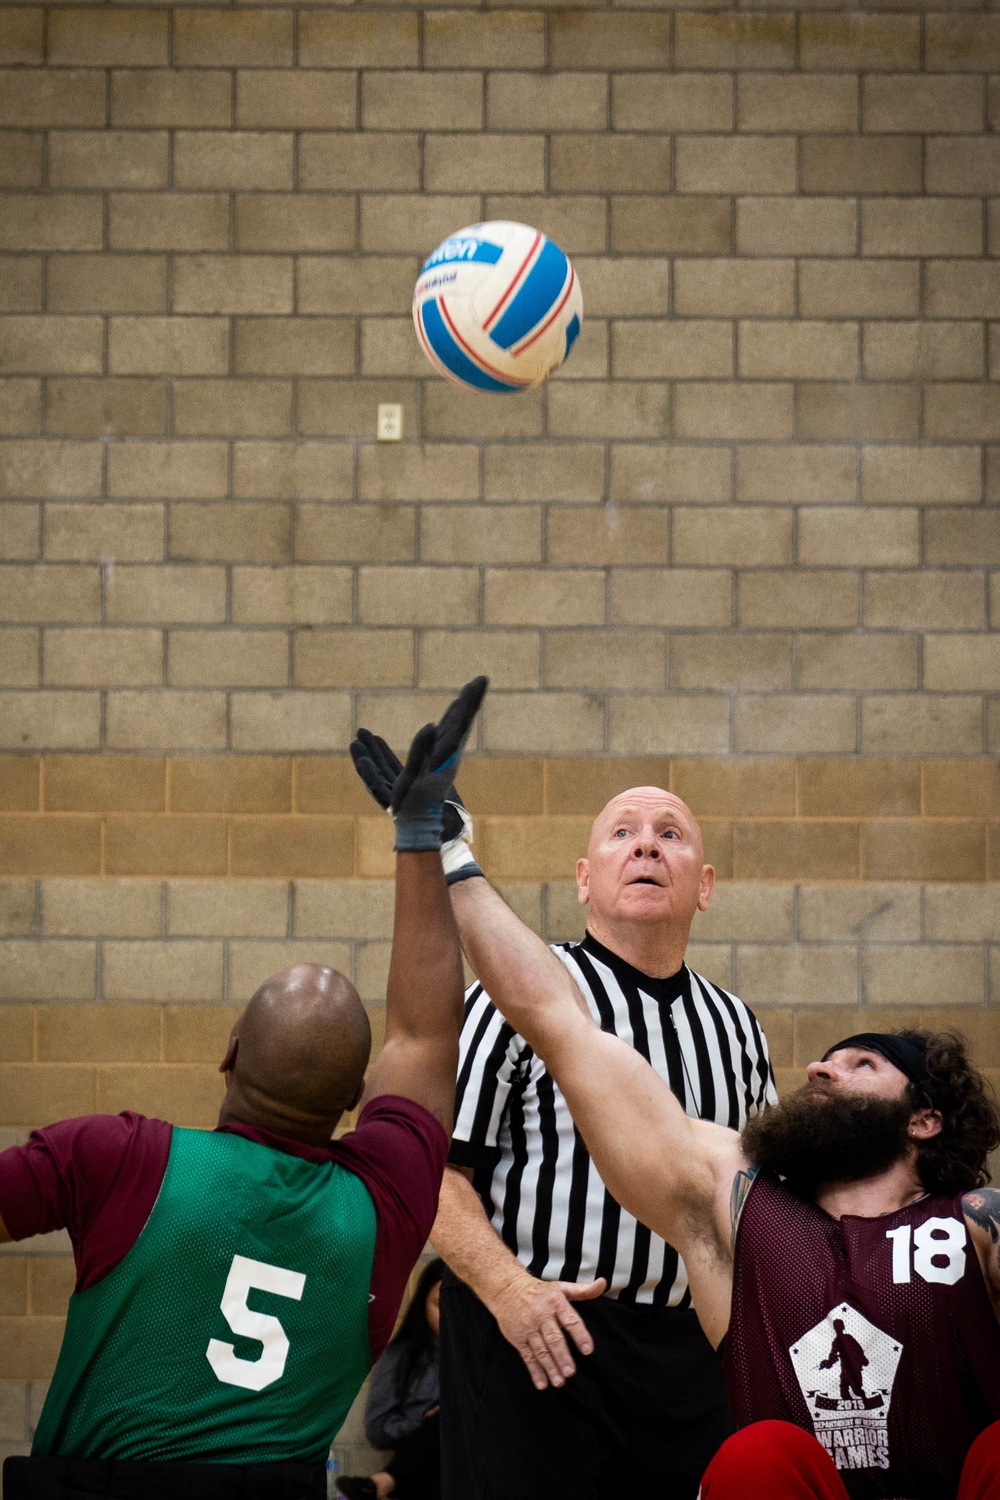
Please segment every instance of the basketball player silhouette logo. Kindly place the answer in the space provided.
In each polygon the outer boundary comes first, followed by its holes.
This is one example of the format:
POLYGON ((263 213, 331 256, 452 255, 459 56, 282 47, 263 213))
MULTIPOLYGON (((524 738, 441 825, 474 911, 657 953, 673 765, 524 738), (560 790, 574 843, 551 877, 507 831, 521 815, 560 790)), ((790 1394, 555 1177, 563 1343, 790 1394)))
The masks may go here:
POLYGON ((840 1366, 840 1396, 843 1401, 854 1397, 866 1401, 862 1372, 869 1362, 860 1343, 846 1331, 843 1319, 835 1319, 833 1323, 835 1335, 829 1354, 819 1365, 820 1369, 830 1369, 839 1362, 840 1366))

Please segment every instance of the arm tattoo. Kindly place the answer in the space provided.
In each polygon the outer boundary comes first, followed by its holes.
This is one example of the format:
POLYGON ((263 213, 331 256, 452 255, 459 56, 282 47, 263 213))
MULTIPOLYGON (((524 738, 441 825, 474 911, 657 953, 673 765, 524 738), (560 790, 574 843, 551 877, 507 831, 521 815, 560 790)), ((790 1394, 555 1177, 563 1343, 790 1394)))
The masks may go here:
MULTIPOLYGON (((732 1238, 731 1243, 734 1250, 740 1217, 751 1186, 759 1170, 757 1166, 752 1165, 737 1172, 733 1181, 730 1202, 731 1229, 732 1238)), ((1000 1200, 1000 1194, 996 1195, 1000 1200)))
POLYGON ((999 1317, 1000 1313, 1000 1190, 989 1187, 975 1189, 963 1195, 962 1205, 965 1218, 990 1236, 991 1244, 986 1257, 986 1277, 999 1317))

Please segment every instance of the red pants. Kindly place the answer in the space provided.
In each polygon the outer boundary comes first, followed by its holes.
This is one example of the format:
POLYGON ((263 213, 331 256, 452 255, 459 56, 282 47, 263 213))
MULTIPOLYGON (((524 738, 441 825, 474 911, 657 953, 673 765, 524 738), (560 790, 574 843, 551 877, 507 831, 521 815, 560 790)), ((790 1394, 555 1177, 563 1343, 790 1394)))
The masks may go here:
MULTIPOLYGON (((725 1442, 708 1467, 702 1482, 699 1500, 848 1500, 848 1493, 831 1458, 816 1439, 799 1427, 782 1421, 762 1421, 742 1429, 725 1442)), ((969 1449, 962 1472, 955 1500, 1000 1500, 1000 1421, 984 1430, 969 1449)))

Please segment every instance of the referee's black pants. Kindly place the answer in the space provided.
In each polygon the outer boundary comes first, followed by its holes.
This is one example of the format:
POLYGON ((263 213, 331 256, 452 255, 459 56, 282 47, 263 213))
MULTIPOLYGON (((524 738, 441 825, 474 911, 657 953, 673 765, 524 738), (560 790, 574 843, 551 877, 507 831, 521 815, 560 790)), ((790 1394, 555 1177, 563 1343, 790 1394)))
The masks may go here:
POLYGON ((701 1330, 693 1311, 626 1305, 607 1298, 573 1304, 591 1331, 595 1352, 583 1357, 574 1349, 576 1372, 563 1387, 537 1392, 519 1354, 501 1334, 495 1320, 473 1293, 449 1273, 442 1282, 440 1352, 441 1380, 442 1500, 607 1500, 611 1495, 656 1500, 695 1500, 704 1468, 733 1428, 719 1360, 701 1330))

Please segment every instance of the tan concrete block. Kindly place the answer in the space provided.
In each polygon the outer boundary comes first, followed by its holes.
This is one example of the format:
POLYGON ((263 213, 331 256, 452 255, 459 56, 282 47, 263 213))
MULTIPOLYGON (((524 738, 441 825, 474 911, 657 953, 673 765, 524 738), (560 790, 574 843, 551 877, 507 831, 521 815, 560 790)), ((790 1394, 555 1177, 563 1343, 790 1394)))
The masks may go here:
POLYGON ((120 69, 112 72, 110 115, 112 126, 145 128, 178 126, 227 127, 231 124, 231 79, 225 71, 203 69, 199 66, 189 70, 174 68, 152 71, 145 69, 120 69))
POLYGON ((792 685, 791 638, 777 633, 706 634, 674 635, 670 638, 670 686, 679 689, 761 689, 790 690, 792 685))
POLYGON ((391 882, 360 880, 320 881, 305 880, 295 883, 295 936, 305 938, 336 938, 367 941, 391 938, 393 921, 393 887, 391 882))
POLYGON ((366 13, 347 10, 309 11, 300 18, 299 61, 301 66, 328 69, 361 68, 416 68, 419 61, 418 17, 415 13, 380 11, 366 13))
POLYGON ((694 196, 633 196, 611 198, 611 244, 615 251, 623 253, 648 253, 663 252, 705 254, 728 252, 732 242, 731 209, 729 199, 694 196))
POLYGON ((44 60, 44 12, 39 8, 4 7, 2 13, 2 39, 0 43, 0 59, 5 64, 41 64, 44 60))
POLYGON ((169 61, 168 14, 154 10, 116 8, 112 10, 97 8, 77 8, 53 9, 49 17, 47 40, 47 57, 50 64, 98 67, 133 66, 166 66, 169 61))
POLYGON ((9 191, 0 193, 0 249, 7 250, 85 251, 102 249, 103 229, 101 221, 101 199, 99 195, 82 193, 47 196, 42 193, 9 191))
POLYGON ((0 125, 21 127, 36 126, 99 126, 105 123, 106 84, 102 74, 91 69, 81 70, 60 69, 52 72, 19 68, 3 68, 0 72, 0 125))
POLYGON ((793 760, 730 758, 723 760, 675 760, 671 772, 671 789, 691 806, 699 817, 788 816, 794 814, 796 803, 796 766, 793 760))
POLYGON ((946 384, 930 384, 926 386, 924 425, 925 435, 931 438, 977 440, 989 440, 1000 434, 1000 400, 993 385, 951 382, 946 384))
POLYGON ((231 313, 288 313, 293 310, 292 291, 292 260, 286 257, 258 255, 217 256, 181 256, 175 261, 173 302, 174 312, 231 313))
POLYGON ((728 750, 730 743, 730 704, 727 696, 716 694, 659 694, 655 696, 638 695, 610 699, 609 747, 613 754, 686 753, 716 754, 728 750))
POLYGON ((924 75, 875 77, 869 76, 862 78, 863 100, 862 110, 863 130, 870 132, 979 132, 983 127, 983 95, 979 80, 941 73, 924 75))
POLYGON ((793 388, 790 384, 762 382, 749 386, 736 382, 691 382, 676 387, 674 395, 674 434, 679 437, 717 440, 736 439, 790 439, 793 434, 793 388))
MULTIPOLYGON (((35 926, 36 885, 34 881, 25 879, 5 879, 0 884, 0 931, 5 936, 26 936, 31 934, 35 926)), ((5 1015, 2 1031, 5 1036, 10 1038, 11 1032, 8 1027, 21 1027, 25 1012, 17 1011, 5 1015)), ((30 1034, 27 1045, 29 1060, 31 1053, 30 1034)), ((22 1039, 16 1045, 23 1048, 23 1033, 18 1032, 22 1039)))
POLYGON ((226 874, 228 860, 227 827, 224 819, 217 817, 112 816, 107 819, 105 834, 105 865, 109 873, 127 875, 166 875, 200 877, 226 874))
POLYGON ((174 383, 174 427, 178 435, 252 437, 282 437, 290 434, 292 423, 292 386, 290 380, 258 379, 191 379, 174 383))
POLYGON ((477 391, 462 391, 449 382, 439 381, 426 386, 424 391, 422 431, 425 436, 435 438, 441 437, 482 439, 496 437, 542 437, 544 425, 544 392, 540 389, 528 390, 518 393, 518 400, 513 404, 505 394, 488 394, 477 391))
POLYGON ((859 372, 859 332, 857 323, 771 320, 763 321, 745 320, 738 325, 739 373, 744 377, 769 379, 856 378, 859 372))
POLYGON ((996 193, 1000 188, 1000 142, 993 136, 953 136, 928 137, 926 154, 925 187, 928 192, 945 194, 980 193, 996 193))
POLYGON ((800 637, 796 648, 797 687, 807 689, 887 689, 916 688, 919 684, 919 644, 916 638, 894 634, 882 635, 852 633, 843 635, 809 634, 800 637))
POLYGON ((50 317, 44 316, 7 316, 0 319, 0 368, 6 373, 54 374, 58 373, 95 374, 100 372, 102 364, 102 326, 99 319, 90 317, 50 317))
POLYGON ((44 1006, 38 1010, 38 1060, 46 1063, 69 1062, 74 1063, 157 1062, 160 1056, 160 1013, 152 1007, 126 1004, 112 1008, 100 1005, 44 1006))
POLYGON ((245 375, 332 375, 353 373, 355 356, 355 331, 353 322, 345 319, 317 318, 236 318, 234 328, 234 372, 245 375))
MULTIPOLYGON (((531 693, 510 693, 504 695, 501 709, 484 708, 482 733, 484 748, 492 752, 549 754, 582 753, 594 752, 604 748, 604 707, 590 694, 536 691, 531 693)), ((493 842, 492 830, 486 834, 487 859, 493 842)), ((506 872, 494 867, 493 873, 499 875, 506 872)))
MULTIPOLYGON (((349 755, 317 757, 303 757, 295 759, 295 808, 297 812, 351 815, 365 819, 374 811, 370 797, 362 785, 349 755)), ((359 832, 359 849, 363 840, 359 832)))
POLYGON ((507 10, 488 12, 446 10, 428 13, 424 16, 423 63, 429 68, 541 68, 545 62, 545 18, 540 12, 507 10))
POLYGON ((867 507, 815 507, 804 510, 800 515, 798 530, 798 560, 801 565, 827 567, 917 567, 920 561, 920 515, 916 508, 900 509, 867 507))
MULTIPOLYGON (((506 135, 497 133, 474 135, 426 135, 424 143, 424 181, 429 192, 481 191, 500 192, 523 192, 542 191, 545 186, 545 137, 540 135, 506 135)), ((553 156, 553 172, 558 158, 553 156)))
POLYGON ((849 760, 824 758, 798 761, 797 767, 799 812, 806 817, 842 817, 846 816, 885 817, 918 816, 920 811, 920 770, 917 762, 902 760, 849 760))
MULTIPOLYGON (((420 143, 418 135, 368 131, 352 134, 343 132, 310 135, 302 138, 299 151, 301 185, 309 189, 330 189, 339 191, 365 189, 416 190, 420 185, 420 143)), ((346 247, 353 246, 353 237, 346 247)))
POLYGON ((549 511, 547 537, 547 561, 555 564, 626 565, 639 556, 648 563, 665 565, 668 561, 668 528, 666 516, 659 510, 651 510, 644 507, 600 507, 580 511, 553 509, 549 511))
POLYGON ((681 316, 744 316, 793 315, 795 311, 795 266, 792 260, 767 260, 745 261, 730 259, 701 258, 678 262, 675 273, 675 312, 681 316))
MULTIPOLYGON (((530 74, 504 71, 487 75, 486 123, 491 130, 518 129, 554 130, 599 130, 605 127, 608 113, 608 75, 577 73, 530 74)), ((451 13, 456 21, 478 24, 482 13, 463 14, 451 13)), ((482 19, 496 22, 500 17, 486 13, 482 19)), ((629 128, 623 120, 619 128, 629 128)), ((542 17, 529 17, 534 22, 542 17)))
POLYGON ((99 131, 62 131, 52 136, 49 149, 48 181, 51 187, 143 189, 165 188, 168 183, 168 135, 161 131, 144 131, 103 130, 99 131))
POLYGON ((857 1004, 859 992, 857 949, 847 946, 830 949, 823 945, 763 945, 747 943, 738 945, 736 956, 736 984, 738 993, 751 1005, 778 1004, 800 1005, 806 1000, 812 1004, 844 1006, 857 1004))
POLYGON ((930 69, 938 68, 947 72, 1000 70, 1000 19, 992 15, 953 15, 939 14, 928 17, 926 25, 926 66, 930 69))
POLYGON ((507 508, 498 512, 493 506, 460 506, 425 506, 420 515, 420 558, 426 562, 457 563, 523 563, 540 562, 542 558, 541 511, 534 507, 507 508))
MULTIPOLYGON (((34 1125, 36 1121, 47 1120, 53 1115, 59 1118, 70 1118, 93 1111, 95 1096, 94 1068, 33 1064, 12 1064, 3 1068, 3 1103, 0 1107, 4 1124, 34 1125)), ((54 1327, 50 1358, 29 1369, 22 1365, 27 1378, 49 1378, 54 1367, 56 1354, 63 1330, 61 1319, 54 1327)), ((17 1359, 11 1359, 11 1323, 4 1332, 5 1373, 19 1373, 17 1359)), ((26 1320, 18 1319, 22 1327, 26 1320)))
POLYGON ((50 937, 159 937, 161 929, 161 889, 159 881, 105 878, 99 879, 51 879, 43 881, 41 887, 42 931, 50 937))
MULTIPOLYGON (((362 80, 362 103, 361 116, 364 129, 481 129, 483 108, 481 75, 474 72, 444 72, 425 70, 420 72, 401 73, 372 71, 365 73, 362 80)), ((307 50, 304 61, 314 61, 312 53, 307 50)))
MULTIPOLYGON (((552 135, 550 149, 550 186, 556 192, 641 191, 658 187, 665 191, 670 185, 670 146, 668 138, 635 134, 578 134, 552 135)), ((678 188, 688 189, 678 175, 678 188)), ((706 191, 718 190, 707 186, 706 191)))
POLYGON ((401 376, 424 377, 427 371, 426 358, 413 336, 413 323, 410 317, 361 318, 361 370, 365 376, 401 376))
MULTIPOLYGON (((41 381, 37 379, 6 379, 0 379, 0 434, 15 436, 28 436, 41 434, 42 390, 41 381)), ((4 546, 8 554, 12 547, 16 549, 22 544, 17 538, 5 539, 4 546)), ((11 517, 12 521, 16 518, 16 511, 11 517)))
POLYGON ((167 307, 166 257, 119 255, 50 256, 47 301, 50 310, 77 312, 165 312, 167 307))
POLYGON ((425 256, 428 249, 454 230, 456 224, 475 222, 480 209, 480 199, 474 195, 429 195, 400 193, 389 196, 363 196, 360 203, 361 215, 360 248, 366 252, 409 253, 425 256))
MULTIPOLYGON (((442 631, 428 630, 422 634, 419 664, 419 686, 429 688, 457 688, 479 672, 488 674, 493 690, 538 688, 541 684, 541 637, 534 631, 442 631)), ((463 772, 463 790, 468 780, 468 762, 463 772)))
POLYGON ((236 240, 240 250, 259 251, 316 251, 349 249, 353 247, 355 232, 355 209, 351 199, 339 196, 268 193, 264 194, 239 194, 236 201, 236 240))
POLYGON ((1000 563, 1000 542, 994 513, 989 509, 928 509, 925 513, 925 561, 932 563, 955 563, 975 566, 1000 563))
POLYGON ((4 561, 35 561, 39 556, 41 506, 35 503, 0 503, 0 558, 4 561))
POLYGON ((101 740, 100 713, 100 695, 96 693, 70 692, 51 692, 32 690, 28 692, 0 692, 0 711, 6 717, 0 721, 0 749, 67 749, 82 750, 97 749, 101 740))
POLYGON ((353 456, 349 446, 342 444, 301 441, 284 443, 245 441, 234 443, 233 466, 233 494, 240 497, 300 500, 342 500, 350 497, 353 487, 353 456))
POLYGON ((924 637, 924 687, 929 690, 958 691, 996 691, 1000 685, 1000 652, 997 639, 989 636, 955 634, 924 637))
POLYGON ((562 756, 545 763, 545 810, 547 814, 559 816, 592 816, 600 812, 611 798, 634 785, 670 786, 671 761, 663 756, 615 758, 586 757, 577 759, 562 756))
POLYGON ((734 875, 736 879, 825 880, 857 880, 859 872, 859 824, 844 822, 823 823, 787 821, 747 821, 734 823, 733 838, 734 875))
POLYGON ((892 1005, 912 1007, 940 1004, 942 994, 947 994, 949 1001, 956 1004, 979 1005, 985 1000, 982 952, 978 946, 922 945, 902 950, 897 947, 871 947, 861 954, 862 985, 866 1003, 873 1006, 892 1005))
POLYGON ((799 936, 807 942, 917 942, 921 938, 920 887, 914 885, 866 882, 852 885, 827 884, 801 887, 799 895, 799 936))
POLYGON ((350 738, 350 700, 344 692, 299 692, 291 690, 266 693, 240 692, 232 696, 230 708, 232 747, 239 750, 300 751, 345 748, 350 738))
POLYGON ((922 444, 919 449, 901 446, 874 447, 865 449, 862 456, 862 494, 865 501, 897 504, 978 503, 981 497, 981 466, 978 448, 949 446, 934 447, 922 444))
POLYGON ((227 373, 229 361, 229 324, 224 318, 194 317, 114 317, 109 322, 108 366, 111 373, 122 375, 222 375, 227 373))
POLYGON ((929 817, 981 815, 993 817, 1000 816, 1000 763, 992 759, 978 759, 970 761, 935 760, 925 763, 922 770, 924 804, 923 811, 929 817))
POLYGON ((555 10, 549 21, 550 66, 558 70, 586 69, 590 68, 637 69, 664 68, 670 66, 670 16, 646 12, 632 14, 629 26, 622 26, 618 17, 611 10, 605 13, 580 10, 555 10))
POLYGON ((163 679, 162 638, 158 630, 133 629, 115 630, 101 628, 50 629, 45 632, 43 678, 46 686, 65 687, 134 687, 159 685, 163 679))
POLYGON ((43 157, 45 138, 41 133, 32 133, 21 131, 2 132, 0 139, 3 155, 0 164, 0 182, 4 186, 20 188, 42 187, 44 175, 44 162, 43 157))
POLYGON ((787 255, 792 254, 855 255, 858 211, 850 199, 795 200, 779 197, 738 198, 736 208, 736 247, 741 254, 787 255))
POLYGON ((800 65, 806 70, 903 72, 920 68, 920 18, 916 15, 904 15, 822 12, 803 15, 800 33, 800 65))
POLYGON ((537 444, 527 443, 486 445, 484 452, 484 498, 488 501, 514 502, 542 500, 569 503, 593 504, 604 498, 605 449, 595 443, 542 442, 537 444))
POLYGON ((167 424, 167 391, 163 381, 114 378, 102 379, 53 378, 47 384, 46 427, 50 433, 69 436, 120 437, 165 435, 167 424))
POLYGON ((295 641, 294 682, 299 687, 396 687, 413 685, 414 677, 414 657, 412 633, 404 630, 311 630, 297 634, 295 641))
POLYGON ((706 136, 680 136, 676 143, 676 186, 680 192, 743 193, 750 191, 766 193, 793 193, 796 189, 796 165, 795 142, 792 137, 756 135, 718 137, 706 136))
POLYGON ((231 686, 286 686, 289 680, 289 642, 286 632, 239 630, 185 630, 170 632, 167 681, 175 687, 231 686))
POLYGON ((656 570, 619 568, 611 573, 610 623, 620 625, 636 625, 690 628, 701 626, 728 627, 732 621, 732 574, 729 570, 687 569, 675 568, 656 570))
MULTIPOLYGON (((229 212, 227 195, 216 193, 170 193, 156 195, 120 193, 109 194, 108 203, 108 244, 112 250, 132 250, 225 251, 229 243, 229 212)), ((189 310, 174 302, 176 311, 189 310)))
POLYGON ((581 257, 576 260, 576 269, 587 290, 587 318, 602 317, 665 316, 670 313, 670 260, 663 258, 634 257, 622 258, 610 257, 581 257))
POLYGON ((168 1119, 179 1126, 206 1129, 213 1128, 222 1102, 223 1083, 214 1061, 211 1066, 177 1065, 150 1067, 108 1066, 98 1070, 97 1096, 100 1112, 115 1113, 125 1109, 135 1109, 148 1116, 168 1119))
POLYGON ((0 680, 5 686, 20 687, 36 687, 39 682, 39 635, 37 631, 28 629, 1 629, 0 634, 0 680))
MULTIPOLYGON (((701 73, 664 73, 653 77, 647 74, 623 73, 612 76, 612 121, 615 130, 694 131, 730 131, 733 123, 733 82, 726 76, 701 73)), ((571 122, 567 120, 562 128, 568 128, 571 122)))
POLYGON ((864 369, 867 377, 873 379, 917 379, 923 377, 934 379, 980 379, 984 372, 984 343, 982 323, 970 322, 948 323, 890 322, 871 322, 864 326, 864 369))
POLYGON ((824 76, 748 72, 740 76, 737 109, 737 128, 746 131, 842 131, 856 128, 858 109, 858 79, 847 74, 831 74, 824 76))
MULTIPOLYGON (((761 886, 732 883, 716 887, 708 910, 696 917, 693 931, 699 942, 729 942, 733 941, 788 942, 794 938, 794 887, 789 885, 761 886)), ((767 1031, 773 1061, 775 1054, 775 1034, 771 1019, 759 1016, 767 1031)))
POLYGON ((953 884, 928 885, 924 893, 924 917, 926 937, 932 941, 959 942, 980 942, 996 940, 997 889, 995 883, 986 885, 953 884))
POLYGON ((657 504, 673 501, 713 503, 726 502, 731 498, 731 466, 728 451, 711 447, 630 444, 613 446, 611 452, 610 499, 614 501, 657 504))
POLYGON ((289 918, 289 889, 284 881, 181 880, 169 882, 167 929, 169 937, 285 937, 289 918))
POLYGON ((220 442, 187 442, 165 441, 112 445, 108 459, 108 486, 110 495, 123 497, 177 499, 222 497, 228 490, 227 446, 220 442))
POLYGON ((416 513, 412 507, 302 505, 299 509, 295 540, 296 558, 307 562, 328 561, 406 561, 414 559, 416 554, 416 513))
POLYGON ((291 519, 289 507, 283 504, 249 502, 204 504, 180 502, 170 508, 169 556, 178 560, 264 562, 280 562, 288 560, 291 550, 291 519))
POLYGON ((985 603, 981 577, 947 570, 924 569, 919 572, 878 572, 867 576, 865 586, 864 617, 866 626, 895 629, 982 629, 985 623, 985 603))
POLYGON ((250 9, 238 12, 223 9, 208 8, 177 11, 173 34, 173 63, 181 65, 228 67, 289 66, 294 62, 293 15, 281 9, 250 9))
POLYGON ((365 446, 359 452, 358 494, 361 499, 381 502, 473 500, 478 499, 478 451, 473 445, 452 443, 365 446))
MULTIPOLYGON (((12 939, 0 944, 4 962, 0 979, 0 1000, 21 1002, 61 1000, 70 1001, 88 1001, 94 999, 96 968, 96 943, 47 939, 12 939)), ((8 1116, 5 1124, 13 1118, 8 1116)))
POLYGON ((911 261, 860 262, 856 261, 815 260, 803 262, 800 268, 799 290, 800 312, 803 317, 915 317, 920 312, 918 263, 911 261))
POLYGON ((791 15, 775 12, 759 14, 682 12, 676 16, 675 61, 676 66, 713 70, 792 68, 795 61, 795 31, 791 15))
POLYGON ((666 641, 661 632, 575 631, 551 631, 546 637, 544 680, 547 688, 568 688, 584 691, 660 692, 666 683, 666 641))
POLYGON ((107 743, 110 748, 144 750, 221 750, 226 746, 226 708, 224 694, 215 692, 190 692, 159 689, 154 692, 120 691, 109 694, 107 704, 107 743))
POLYGON ((853 752, 856 748, 855 702, 852 696, 843 695, 799 693, 795 695, 769 694, 748 694, 738 700, 735 709, 736 750, 760 753, 779 752, 804 754, 822 752, 853 752))
POLYGON ((985 875, 985 855, 984 826, 981 822, 901 821, 866 824, 862 830, 862 862, 865 876, 869 878, 923 880, 982 880, 985 875))
POLYGON ((406 306, 417 271, 417 262, 409 257, 350 257, 325 255, 321 258, 302 257, 299 263, 298 302, 300 312, 346 314, 395 312, 406 306))
POLYGON ((880 194, 919 191, 922 185, 922 144, 919 136, 898 136, 875 139, 854 134, 841 136, 803 136, 801 143, 801 185, 804 192, 880 194))
MULTIPOLYGON (((306 434, 358 438, 376 438, 377 408, 383 402, 399 404, 402 408, 403 437, 420 436, 420 387, 411 381, 399 381, 344 379, 313 379, 299 384, 296 413, 299 431, 306 434)), ((353 495, 353 449, 348 493, 353 495)), ((407 467, 411 460, 397 460, 397 466, 407 467)), ((386 495, 368 495, 361 498, 391 498, 386 495)), ((413 449, 407 445, 406 452, 412 456, 413 449)), ((441 450, 435 450, 438 460, 442 457, 441 450)), ((408 320, 411 336, 413 323, 408 320)))
POLYGON ((164 788, 165 762, 160 758, 141 756, 85 756, 64 755, 46 757, 44 769, 44 806, 46 811, 87 812, 110 811, 128 811, 159 812, 164 810, 164 788))
POLYGON ((731 328, 725 323, 715 320, 644 320, 619 321, 612 325, 613 370, 616 378, 650 377, 683 378, 702 376, 733 376, 733 341, 731 328))
POLYGON ((226 575, 222 567, 179 567, 170 564, 169 567, 115 567, 114 576, 109 577, 106 598, 107 621, 164 624, 210 624, 226 618, 226 575))
POLYGON ((865 753, 886 754, 977 754, 982 746, 982 704, 980 698, 955 694, 945 698, 927 696, 909 697, 872 695, 862 701, 862 747, 865 753))
POLYGON ((857 574, 836 570, 794 570, 783 572, 774 569, 742 573, 739 578, 739 622, 742 627, 793 628, 823 628, 852 627, 858 623, 859 593, 857 574))
POLYGON ((812 440, 841 439, 916 439, 919 434, 920 406, 918 389, 905 384, 838 384, 817 382, 810 384, 800 384, 796 391, 796 419, 797 435, 812 440))
POLYGON ((294 136, 289 132, 230 131, 226 132, 177 130, 174 137, 174 182, 179 189, 291 189, 294 184, 294 136))
POLYGON ((497 625, 559 626, 603 624, 605 615, 605 578, 601 571, 549 568, 545 570, 493 568, 487 571, 485 580, 484 619, 486 623, 497 625))
MULTIPOLYGON (((569 254, 603 252, 607 244, 607 198, 588 195, 561 195, 557 198, 536 195, 500 194, 487 196, 485 211, 488 219, 507 219, 519 222, 530 222, 555 241, 569 254)), ((588 322, 588 331, 591 335, 598 325, 588 322)), ((577 351, 574 358, 574 370, 579 368, 577 351)))
POLYGON ((354 824, 350 818, 294 817, 277 821, 273 818, 241 819, 234 822, 232 836, 232 870, 235 875, 332 878, 352 875, 354 863, 354 824))
MULTIPOLYGON (((991 269, 990 263, 932 262, 927 265, 926 310, 930 316, 961 317, 994 317, 1000 315, 1000 298, 994 278, 983 272, 991 269)), ((980 254, 981 216, 978 203, 957 204, 952 200, 942 200, 950 211, 948 223, 955 238, 951 249, 945 251, 943 241, 948 232, 947 226, 942 229, 940 253, 965 254, 980 254), (959 248, 958 233, 961 222, 959 211, 960 207, 972 207, 976 212, 968 223, 968 233, 963 242, 965 248, 959 248)))
POLYGON ((792 562, 793 513, 789 510, 739 506, 735 508, 700 507, 676 507, 672 519, 672 560, 675 564, 702 565, 777 565, 792 562))
POLYGON ((96 622, 100 617, 98 569, 94 568, 40 564, 10 564, 0 568, 0 620, 11 623, 60 621, 77 623, 96 622))
POLYGON ((239 1005, 202 1005, 192 1003, 178 1006, 165 1006, 161 1012, 163 1019, 163 1058, 168 1063, 217 1062, 221 1060, 225 1052, 231 1030, 241 1010, 239 1005))
POLYGON ((553 385, 548 396, 549 431, 553 436, 584 438, 598 436, 615 439, 650 438, 667 435, 669 428, 669 386, 650 382, 613 382, 585 381, 553 385))
MULTIPOLYGON (((862 206, 862 253, 866 255, 981 255, 983 248, 983 219, 980 204, 949 198, 906 199, 888 197, 864 202, 862 206)), ((925 309, 930 316, 973 316, 984 300, 997 307, 996 294, 991 297, 983 278, 975 274, 980 268, 933 263, 930 267, 925 309)))
MULTIPOLYGON (((313 129, 350 128, 355 124, 357 103, 357 82, 353 74, 316 70, 277 68, 257 68, 237 73, 235 123, 240 128, 313 129)), ((203 121, 194 120, 186 123, 199 124, 203 121)))
POLYGON ((348 568, 314 567, 298 564, 294 567, 238 567, 233 569, 233 619, 239 623, 304 625, 309 626, 349 622, 352 618, 352 573, 348 568))
POLYGON ((230 754, 224 757, 187 756, 169 761, 169 807, 172 812, 209 813, 287 813, 291 811, 291 786, 292 764, 288 757, 239 757, 230 754))

